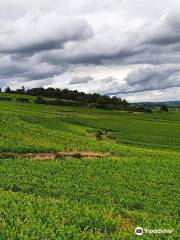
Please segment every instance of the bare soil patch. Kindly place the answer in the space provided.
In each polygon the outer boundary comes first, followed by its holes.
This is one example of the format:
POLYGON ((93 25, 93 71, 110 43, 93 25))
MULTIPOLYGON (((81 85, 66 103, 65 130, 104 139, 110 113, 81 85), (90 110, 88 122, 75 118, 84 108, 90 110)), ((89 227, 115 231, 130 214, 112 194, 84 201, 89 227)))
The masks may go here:
POLYGON ((63 159, 80 158, 95 159, 100 158, 109 157, 112 155, 109 153, 96 152, 90 151, 85 151, 79 152, 73 151, 75 152, 66 152, 48 153, 5 153, 7 152, 0 153, 0 159, 7 158, 14 158, 25 159, 42 160, 46 160, 63 159))

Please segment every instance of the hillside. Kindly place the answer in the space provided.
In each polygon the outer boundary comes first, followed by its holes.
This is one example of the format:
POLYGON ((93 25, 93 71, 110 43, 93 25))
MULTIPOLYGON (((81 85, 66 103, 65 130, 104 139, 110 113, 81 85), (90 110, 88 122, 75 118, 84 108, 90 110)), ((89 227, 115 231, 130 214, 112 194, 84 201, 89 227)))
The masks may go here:
POLYGON ((122 100, 122 99, 115 96, 111 97, 111 96, 96 94, 98 93, 90 93, 80 92, 77 90, 64 89, 56 88, 48 87, 50 88, 37 88, 25 89, 23 86, 21 89, 11 90, 8 86, 5 90, 5 94, 1 93, 0 100, 8 100, 8 99, 3 99, 3 96, 7 96, 12 101, 12 97, 17 99, 17 101, 20 94, 22 98, 18 100, 27 101, 26 102, 30 100, 29 96, 35 97, 35 102, 39 104, 54 105, 76 106, 93 107, 99 108, 102 109, 114 109, 118 110, 127 109, 129 105, 129 104, 126 100, 122 100))
POLYGON ((174 107, 175 106, 180 107, 180 101, 166 101, 162 102, 139 102, 134 104, 136 104, 145 106, 149 107, 153 107, 162 105, 163 104, 167 105, 171 107, 171 106, 174 107))
MULTIPOLYGON (((1 226, 0 239, 79 239, 135 239, 134 229, 138 226, 154 229, 173 229, 173 233, 165 239, 178 239, 178 178, 180 167, 180 144, 179 140, 180 132, 180 112, 158 113, 149 114, 145 113, 131 113, 114 110, 105 110, 93 108, 65 106, 53 106, 34 104, 31 100, 35 98, 30 96, 30 102, 22 103, 15 101, 8 102, 0 101, 0 206, 1 226), (32 156, 45 156, 42 160, 32 156), (53 154, 54 158, 47 157, 53 154)), ((152 239, 152 235, 146 235, 140 239, 152 239)))

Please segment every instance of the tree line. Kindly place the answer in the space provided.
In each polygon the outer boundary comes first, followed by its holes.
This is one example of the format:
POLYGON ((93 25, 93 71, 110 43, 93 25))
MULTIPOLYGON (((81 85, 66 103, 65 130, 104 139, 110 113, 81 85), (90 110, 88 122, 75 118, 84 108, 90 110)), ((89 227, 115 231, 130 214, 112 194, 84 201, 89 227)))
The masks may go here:
MULTIPOLYGON (((36 88, 28 89, 26 90, 23 86, 21 89, 11 90, 8 86, 5 90, 5 93, 9 93, 17 94, 34 96, 41 97, 52 98, 68 100, 77 102, 85 104, 91 104, 95 103, 101 105, 106 104, 115 106, 116 105, 126 106, 130 104, 124 99, 119 98, 115 96, 112 97, 104 95, 101 95, 97 93, 92 93, 94 94, 88 93, 80 92, 76 90, 63 89, 55 88, 36 88)), ((37 101, 42 101, 42 99, 38 98, 37 101)))
MULTIPOLYGON (((114 96, 110 97, 112 96, 101 95, 97 93, 88 93, 80 92, 76 90, 63 89, 48 87, 50 88, 37 88, 27 89, 27 90, 23 87, 19 89, 13 90, 11 90, 9 86, 5 89, 5 93, 12 94, 35 96, 37 97, 35 101, 33 101, 37 104, 57 105, 76 106, 81 106, 94 107, 104 109, 112 109, 128 111, 133 112, 143 112, 152 113, 152 108, 148 107, 142 105, 130 104, 124 99, 114 96)), ((22 98, 17 98, 17 101, 22 102, 28 102, 28 99, 21 97, 22 98)), ((167 106, 163 105, 160 108, 161 111, 168 111, 168 110, 167 106)), ((1 93, 1 89, 0 87, 0 91, 1 93)))

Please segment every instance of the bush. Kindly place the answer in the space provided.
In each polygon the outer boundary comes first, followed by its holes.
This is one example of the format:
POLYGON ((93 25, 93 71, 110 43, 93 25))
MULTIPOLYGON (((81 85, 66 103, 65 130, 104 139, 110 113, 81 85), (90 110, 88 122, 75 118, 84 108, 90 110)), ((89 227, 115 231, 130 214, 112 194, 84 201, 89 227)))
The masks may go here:
POLYGON ((152 113, 152 109, 148 108, 144 110, 146 111, 144 112, 148 113, 152 113))
POLYGON ((12 101, 12 98, 6 97, 0 97, 0 101, 12 101))
POLYGON ((100 130, 99 130, 95 133, 96 139, 97 141, 98 139, 98 141, 103 139, 102 135, 103 137, 103 132, 100 130))
POLYGON ((36 100, 34 100, 34 103, 39 104, 44 104, 44 101, 41 96, 37 96, 36 100))
POLYGON ((160 106, 160 110, 164 112, 168 112, 168 108, 167 105, 164 104, 160 106))
POLYGON ((16 101, 20 102, 25 103, 29 102, 29 99, 25 98, 16 98, 16 101))

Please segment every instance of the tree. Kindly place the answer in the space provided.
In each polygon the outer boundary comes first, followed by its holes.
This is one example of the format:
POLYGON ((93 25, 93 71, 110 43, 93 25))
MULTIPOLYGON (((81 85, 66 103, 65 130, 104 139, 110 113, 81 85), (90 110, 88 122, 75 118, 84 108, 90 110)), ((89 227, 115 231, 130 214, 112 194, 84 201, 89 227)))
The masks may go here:
POLYGON ((146 108, 145 111, 147 113, 152 113, 152 109, 150 108, 146 108))
POLYGON ((6 93, 11 93, 11 91, 10 87, 6 87, 5 92, 6 93))
POLYGON ((43 98, 41 96, 37 96, 37 97, 34 101, 34 103, 41 104, 45 103, 44 102, 43 98))
POLYGON ((164 104, 160 106, 160 110, 164 112, 168 112, 168 108, 167 105, 164 104))
POLYGON ((21 91, 22 89, 22 94, 25 94, 25 87, 23 85, 22 87, 21 91))
POLYGON ((111 99, 111 103, 114 105, 122 104, 121 103, 121 99, 116 97, 117 96, 113 96, 111 99))
POLYGON ((80 92, 76 90, 63 89, 53 88, 52 87, 46 88, 41 87, 39 88, 25 89, 22 85, 22 88, 11 91, 9 87, 6 90, 6 92, 11 93, 22 95, 29 95, 38 97, 34 102, 43 104, 41 103, 52 105, 62 105, 67 104, 65 105, 81 106, 85 106, 96 107, 106 109, 112 109, 127 110, 129 104, 127 101, 115 96, 111 97, 112 96, 101 95, 97 93, 91 94, 93 93, 88 93, 80 92), (51 101, 47 101, 46 99, 40 99, 39 97, 43 98, 47 97, 50 98, 56 98, 60 100, 56 101, 58 100, 51 101), (64 101, 59 101, 63 99, 64 101))

